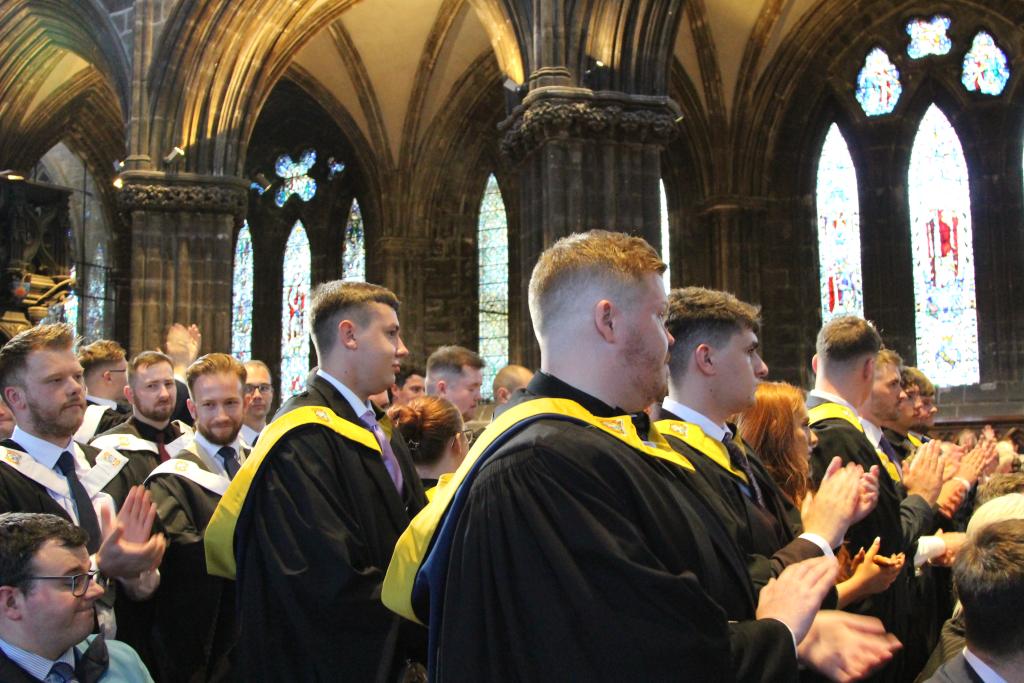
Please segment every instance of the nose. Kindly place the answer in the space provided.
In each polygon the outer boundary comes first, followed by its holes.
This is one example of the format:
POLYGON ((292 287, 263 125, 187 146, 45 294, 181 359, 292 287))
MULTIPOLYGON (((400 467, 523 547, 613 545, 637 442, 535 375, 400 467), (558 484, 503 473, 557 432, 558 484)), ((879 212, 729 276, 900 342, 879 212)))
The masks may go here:
POLYGON ((761 379, 765 378, 769 373, 769 368, 760 356, 758 356, 757 359, 758 366, 757 371, 757 377, 761 379))
POLYGON ((667 328, 665 328, 665 332, 667 339, 669 349, 674 345, 675 339, 673 335, 669 332, 667 328))
POLYGON ((812 449, 817 447, 819 440, 816 433, 813 429, 809 431, 809 442, 812 449))
POLYGON ((407 356, 409 352, 407 348, 402 340, 400 336, 398 338, 398 345, 396 349, 396 357, 401 358, 407 356))
POLYGON ((99 598, 104 593, 104 589, 96 580, 91 580, 89 585, 85 593, 82 597, 82 599, 91 601, 99 598))

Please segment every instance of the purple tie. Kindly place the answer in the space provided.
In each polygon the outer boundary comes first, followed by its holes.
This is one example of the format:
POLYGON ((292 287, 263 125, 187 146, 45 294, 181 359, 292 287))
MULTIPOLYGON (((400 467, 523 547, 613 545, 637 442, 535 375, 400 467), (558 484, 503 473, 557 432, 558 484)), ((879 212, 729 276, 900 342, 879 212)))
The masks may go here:
POLYGON ((368 410, 360 418, 364 425, 371 430, 377 441, 382 453, 384 464, 400 496, 402 492, 403 478, 400 466, 388 440, 383 430, 380 426, 372 410, 368 410))

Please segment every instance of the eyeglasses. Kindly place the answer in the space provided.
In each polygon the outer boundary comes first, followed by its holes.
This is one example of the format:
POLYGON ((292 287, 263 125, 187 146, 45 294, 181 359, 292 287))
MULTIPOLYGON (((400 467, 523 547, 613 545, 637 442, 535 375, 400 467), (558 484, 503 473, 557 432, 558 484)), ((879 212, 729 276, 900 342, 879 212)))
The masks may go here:
POLYGON ((96 579, 98 571, 91 570, 87 572, 73 575, 55 576, 33 576, 25 577, 29 580, 57 580, 64 581, 70 588, 72 595, 76 597, 82 597, 87 591, 91 582, 96 579))
POLYGON ((257 390, 263 394, 270 393, 274 390, 271 384, 245 384, 244 387, 245 394, 250 394, 257 390))
POLYGON ((475 437, 474 430, 470 429, 465 429, 460 432, 466 442, 467 446, 472 444, 475 437))

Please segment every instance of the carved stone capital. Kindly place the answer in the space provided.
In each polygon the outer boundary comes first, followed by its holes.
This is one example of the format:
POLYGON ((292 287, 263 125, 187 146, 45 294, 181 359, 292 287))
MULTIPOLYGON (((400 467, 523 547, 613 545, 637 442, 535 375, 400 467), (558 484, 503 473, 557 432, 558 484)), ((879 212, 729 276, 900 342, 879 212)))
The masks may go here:
POLYGON ((243 217, 247 208, 247 188, 245 182, 239 179, 185 174, 173 177, 155 173, 129 172, 122 175, 124 184, 118 193, 118 203, 120 211, 127 213, 138 210, 148 211, 219 213, 243 217))
POLYGON ((680 115, 678 108, 670 98, 632 95, 610 92, 598 92, 577 88, 545 88, 530 92, 524 101, 498 128, 503 132, 502 151, 513 163, 522 160, 548 140, 560 138, 597 140, 667 145, 677 134, 677 121, 680 115))

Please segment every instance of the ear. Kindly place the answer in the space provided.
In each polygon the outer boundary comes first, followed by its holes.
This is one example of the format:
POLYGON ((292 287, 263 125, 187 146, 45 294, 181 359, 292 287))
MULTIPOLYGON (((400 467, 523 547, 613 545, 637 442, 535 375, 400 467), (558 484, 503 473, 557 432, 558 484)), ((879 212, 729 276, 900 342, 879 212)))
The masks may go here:
POLYGON ((816 375, 818 374, 818 368, 819 358, 817 353, 812 356, 811 363, 812 372, 816 375))
POLYGON ((599 335, 608 343, 614 343, 616 339, 615 326, 617 311, 615 305, 610 301, 606 299, 601 299, 594 307, 593 311, 595 327, 599 335))
POLYGON ((865 360, 862 370, 862 380, 869 382, 873 382, 875 373, 876 358, 873 354, 865 360))
POLYGON ((495 394, 495 403, 503 403, 508 400, 510 395, 510 391, 505 387, 499 387, 495 394))
POLYGON ((4 400, 9 408, 22 410, 25 406, 25 400, 24 391, 22 387, 12 385, 4 388, 4 400))
POLYGON ((436 384, 436 395, 440 397, 446 396, 447 384, 446 380, 438 380, 436 384))
POLYGON ((252 395, 243 393, 242 398, 243 412, 247 411, 251 404, 252 399, 252 395))
POLYGON ((126 384, 123 390, 124 395, 129 404, 134 404, 134 393, 130 385, 131 384, 126 384))
POLYGON ((703 375, 712 376, 717 374, 717 368, 714 364, 716 359, 715 356, 715 350, 709 344, 700 344, 694 349, 693 356, 693 360, 697 370, 703 375))
POLYGON ((338 324, 338 337, 341 345, 348 349, 353 350, 358 349, 358 343, 356 339, 357 328, 355 323, 348 319, 343 319, 338 324))
POLYGON ((22 616, 22 594, 21 590, 11 586, 0 586, 0 614, 5 619, 13 621, 21 620, 22 616))
POLYGON ((197 413, 195 405, 191 397, 186 399, 186 404, 189 412, 194 421, 197 417, 197 413))

